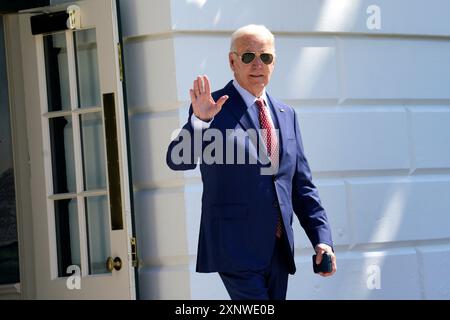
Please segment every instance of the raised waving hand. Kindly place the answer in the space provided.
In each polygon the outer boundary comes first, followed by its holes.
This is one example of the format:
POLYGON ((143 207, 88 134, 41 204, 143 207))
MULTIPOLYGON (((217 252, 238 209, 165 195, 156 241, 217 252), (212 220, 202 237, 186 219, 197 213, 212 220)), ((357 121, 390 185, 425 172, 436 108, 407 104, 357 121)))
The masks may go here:
POLYGON ((223 105, 228 98, 227 94, 221 97, 215 102, 211 95, 210 83, 208 78, 205 74, 204 76, 198 76, 196 80, 194 80, 192 89, 190 89, 190 94, 193 111, 196 117, 203 121, 209 122, 221 109, 223 105))

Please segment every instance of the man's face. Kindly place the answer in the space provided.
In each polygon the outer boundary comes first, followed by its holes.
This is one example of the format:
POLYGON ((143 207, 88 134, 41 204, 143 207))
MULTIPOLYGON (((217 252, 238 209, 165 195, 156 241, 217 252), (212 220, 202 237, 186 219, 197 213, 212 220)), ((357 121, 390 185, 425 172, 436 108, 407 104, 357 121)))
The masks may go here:
POLYGON ((269 82, 272 73, 274 68, 275 60, 275 56, 273 62, 268 65, 264 64, 259 57, 259 53, 270 53, 274 55, 274 50, 273 45, 270 40, 263 37, 252 35, 245 35, 235 40, 235 49, 238 55, 234 53, 230 52, 229 57, 230 66, 234 73, 235 78, 242 87, 257 97, 261 95, 264 88, 269 82), (241 57, 245 52, 253 52, 257 53, 255 58, 250 64, 245 64, 242 62, 241 57))

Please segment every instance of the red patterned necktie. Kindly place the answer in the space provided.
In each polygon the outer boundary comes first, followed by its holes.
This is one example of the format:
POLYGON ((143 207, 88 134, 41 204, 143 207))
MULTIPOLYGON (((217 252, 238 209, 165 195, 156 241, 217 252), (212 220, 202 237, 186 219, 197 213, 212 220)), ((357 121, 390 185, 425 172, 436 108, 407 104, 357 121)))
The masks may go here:
MULTIPOLYGON (((266 106, 264 99, 258 98, 256 101, 259 111, 259 120, 261 129, 263 129, 262 136, 263 137, 267 152, 271 160, 272 165, 278 167, 279 157, 279 148, 277 136, 273 123, 270 121, 268 108, 266 106)), ((282 232, 281 216, 279 216, 276 228, 276 237, 280 239, 282 232)))

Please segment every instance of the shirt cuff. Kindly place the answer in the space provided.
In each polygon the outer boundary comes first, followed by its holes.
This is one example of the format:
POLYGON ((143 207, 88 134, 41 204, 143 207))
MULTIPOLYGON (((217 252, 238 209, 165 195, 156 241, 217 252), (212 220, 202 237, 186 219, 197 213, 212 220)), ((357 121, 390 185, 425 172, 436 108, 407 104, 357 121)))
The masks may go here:
POLYGON ((207 129, 209 128, 214 118, 212 119, 208 122, 201 120, 194 115, 196 114, 192 114, 191 119, 191 124, 194 129, 194 130, 198 130, 207 129))

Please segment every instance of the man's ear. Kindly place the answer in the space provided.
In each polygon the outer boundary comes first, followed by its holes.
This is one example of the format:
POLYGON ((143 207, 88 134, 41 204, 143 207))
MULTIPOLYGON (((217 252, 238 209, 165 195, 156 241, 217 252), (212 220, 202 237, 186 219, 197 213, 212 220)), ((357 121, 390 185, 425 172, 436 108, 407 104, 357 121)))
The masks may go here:
POLYGON ((231 51, 229 54, 229 60, 230 68, 234 71, 235 71, 235 67, 234 65, 235 61, 234 60, 233 54, 231 51))

